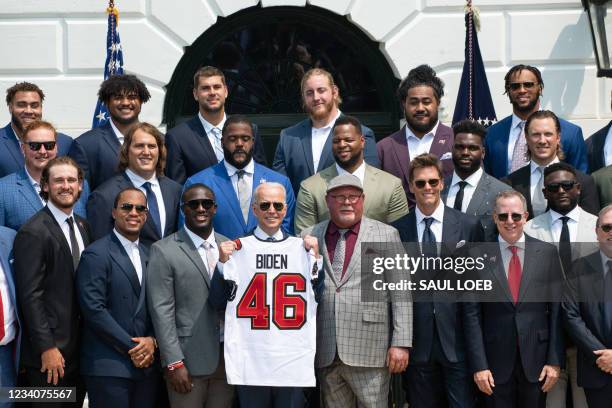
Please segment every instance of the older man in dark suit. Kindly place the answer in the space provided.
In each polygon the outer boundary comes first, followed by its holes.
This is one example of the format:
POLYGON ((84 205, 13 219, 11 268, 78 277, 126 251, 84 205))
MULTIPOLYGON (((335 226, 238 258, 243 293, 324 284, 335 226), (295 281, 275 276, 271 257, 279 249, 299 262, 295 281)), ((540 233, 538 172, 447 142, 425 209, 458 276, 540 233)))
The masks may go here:
POLYGON ((118 192, 128 187, 135 187, 141 190, 147 197, 149 212, 146 222, 140 234, 140 241, 146 248, 150 248, 153 243, 175 232, 177 228, 181 185, 164 176, 164 166, 166 162, 166 153, 162 134, 153 126, 144 122, 134 126, 126 136, 119 154, 119 166, 123 173, 114 176, 101 185, 91 194, 87 207, 89 214, 93 240, 98 239, 110 233, 114 227, 114 221, 111 215, 111 211, 114 206, 113 201, 118 192))
MULTIPOLYGON (((81 191, 83 180, 83 173, 75 162, 67 157, 60 157, 50 161, 42 172, 41 185, 43 198, 47 199, 47 205, 24 224, 17 234, 14 243, 14 267, 18 305, 22 313, 24 334, 22 343, 21 366, 25 371, 30 386, 47 387, 54 385, 77 388, 77 401, 83 402, 85 391, 79 376, 79 310, 75 288, 75 272, 82 251, 90 242, 89 228, 85 220, 72 212, 81 191)), ((59 407, 74 407, 69 403, 57 403, 59 407)))
POLYGON ((107 106, 110 116, 108 122, 102 126, 88 131, 76 138, 71 147, 69 154, 79 165, 83 170, 91 188, 93 190, 117 173, 119 161, 119 150, 124 141, 125 136, 133 126, 139 123, 139 116, 142 104, 147 102, 150 98, 150 94, 143 82, 134 75, 116 75, 110 77, 102 83, 98 92, 98 97, 107 106))
POLYGON ((409 207, 414 207, 415 199, 409 187, 409 165, 412 159, 421 154, 430 153, 438 158, 442 162, 443 177, 451 176, 453 169, 452 155, 453 137, 452 129, 438 121, 438 110, 440 101, 444 94, 444 84, 432 68, 427 65, 421 65, 411 70, 401 83, 398 89, 398 95, 407 123, 402 129, 378 142, 377 147, 378 156, 383 170, 392 174, 401 179, 408 199, 409 207))

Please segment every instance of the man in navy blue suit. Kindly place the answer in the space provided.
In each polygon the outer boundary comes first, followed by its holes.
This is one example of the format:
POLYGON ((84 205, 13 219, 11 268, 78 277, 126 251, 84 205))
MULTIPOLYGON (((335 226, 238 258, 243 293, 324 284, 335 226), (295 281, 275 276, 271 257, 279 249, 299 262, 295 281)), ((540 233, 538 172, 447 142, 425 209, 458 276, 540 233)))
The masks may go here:
POLYGON ((589 168, 589 173, 593 173, 602 168, 612 165, 612 135, 611 137, 612 120, 607 125, 597 131, 586 140, 586 145, 589 168))
MULTIPOLYGON (((281 227, 285 233, 293 234, 293 219, 295 208, 295 196, 290 182, 288 178, 266 167, 254 162, 253 157, 254 141, 252 123, 243 115, 233 115, 226 120, 222 133, 222 142, 224 154, 224 160, 217 164, 195 174, 186 181, 184 189, 193 184, 200 183, 207 185, 212 189, 216 197, 218 206, 216 216, 213 224, 215 231, 227 237, 231 240, 244 236, 252 232, 257 225, 257 219, 252 209, 255 188, 260 184, 266 182, 276 182, 285 186, 286 194, 287 212, 281 227)), ((184 219, 181 214, 181 226, 184 219)))
MULTIPOLYGON (((524 138, 525 130, 524 126, 527 119, 531 114, 541 109, 540 100, 543 91, 544 85, 540 71, 535 67, 521 64, 511 68, 505 76, 505 91, 513 108, 513 114, 501 120, 489 128, 485 142, 486 155, 484 160, 485 171, 496 178, 500 179, 526 165, 528 161, 525 155, 527 150, 524 138)), ((585 143, 581 128, 565 120, 560 119, 561 129, 561 143, 565 156, 565 161, 586 174, 588 167, 585 143)))
POLYGON ((135 187, 128 187, 117 194, 112 212, 115 221, 113 231, 87 248, 83 253, 76 273, 78 297, 84 324, 81 349, 80 370, 85 379, 90 403, 93 407, 155 407, 157 388, 162 385, 158 364, 155 360, 156 341, 153 335, 153 326, 147 309, 146 290, 148 251, 139 241, 139 236, 147 218, 147 200, 145 194, 135 187))
MULTIPOLYGON (((42 104, 45 96, 43 92, 37 85, 27 82, 21 82, 7 89, 6 101, 11 115, 11 122, 5 127, 0 129, 0 178, 21 170, 24 165, 24 158, 20 146, 25 128, 31 123, 36 120, 40 120, 42 116, 42 104)), ((72 143, 72 138, 58 132, 57 139, 58 148, 57 156, 67 155, 72 143)))
POLYGON ((134 75, 116 75, 110 77, 102 83, 98 92, 98 97, 107 106, 111 119, 104 125, 86 132, 75 139, 70 149, 69 155, 77 162, 84 172, 91 189, 94 190, 100 185, 118 172, 119 156, 119 150, 124 140, 125 136, 133 126, 139 123, 139 116, 142 104, 147 102, 150 98, 150 94, 143 82, 134 75))
MULTIPOLYGON (((11 260, 11 255, 15 231, 4 227, 0 227, 0 387, 14 387, 16 384, 16 379, 18 371, 20 334, 21 330, 17 308, 17 302, 11 260)), ((8 402, 4 403, 0 402, 0 408, 9 408, 14 405, 8 402)))
MULTIPOLYGON (((298 123, 281 131, 280 137, 276 150, 272 168, 276 171, 288 177, 291 181, 293 191, 298 192, 302 181, 316 173, 334 164, 334 160, 332 152, 332 129, 336 120, 342 113, 339 109, 341 98, 337 87, 331 74, 322 68, 313 68, 305 73, 301 82, 301 88, 302 104, 309 117, 298 123)), ((373 131, 362 125, 362 132, 366 141, 364 153, 364 158, 367 163, 375 167, 380 168, 376 150, 376 143, 373 131)))

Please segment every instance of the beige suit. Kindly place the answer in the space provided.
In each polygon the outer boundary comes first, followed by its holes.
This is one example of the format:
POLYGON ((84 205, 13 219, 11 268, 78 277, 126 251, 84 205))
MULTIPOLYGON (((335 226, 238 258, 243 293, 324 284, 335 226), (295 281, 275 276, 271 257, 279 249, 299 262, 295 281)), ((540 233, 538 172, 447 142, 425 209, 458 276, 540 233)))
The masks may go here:
MULTIPOLYGON (((407 199, 400 179, 386 172, 365 163, 364 190, 365 195, 364 216, 388 224, 400 218, 408 213, 407 199)), ((338 175, 336 164, 327 168, 303 181, 298 194, 295 215, 295 230, 297 235, 303 230, 323 221, 329 219, 329 212, 325 200, 327 186, 331 179, 338 175)))

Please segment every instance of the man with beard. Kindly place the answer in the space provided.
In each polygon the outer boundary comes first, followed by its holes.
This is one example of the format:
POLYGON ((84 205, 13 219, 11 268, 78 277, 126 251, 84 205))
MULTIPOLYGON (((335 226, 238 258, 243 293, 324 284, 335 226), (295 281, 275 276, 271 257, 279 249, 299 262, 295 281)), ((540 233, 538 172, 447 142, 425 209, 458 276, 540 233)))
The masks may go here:
MULTIPOLYGON (((11 118, 11 122, 5 127, 0 129, 0 178, 22 170, 24 163, 24 157, 21 151, 20 143, 22 143, 24 131, 28 124, 36 120, 40 120, 42 116, 42 104, 45 96, 43 92, 37 85, 27 82, 22 82, 14 85, 7 90, 6 100, 11 118)), ((57 133, 57 156, 63 156, 67 154, 73 142, 72 138, 64 134, 57 133)))
MULTIPOLYGON (((597 242, 596 227, 597 217, 581 209, 578 204, 581 188, 576 176, 576 171, 570 164, 560 162, 548 166, 544 172, 544 194, 549 206, 549 210, 527 222, 524 229, 527 234, 543 241, 557 244, 563 268, 566 275, 570 273, 572 261, 591 252, 593 247, 589 243, 597 242)), ((569 379, 571 380, 573 408, 587 408, 584 390, 577 386, 576 375, 576 346, 566 343, 566 370, 562 370, 558 382, 550 392, 547 398, 547 408, 564 408, 566 404, 566 393, 569 379)))
MULTIPOLYGON (((544 168, 565 158, 560 143, 561 124, 557 116, 549 110, 537 111, 530 115, 525 124, 525 136, 527 144, 527 156, 530 161, 527 165, 512 173, 502 180, 525 197, 530 219, 543 213, 547 210, 547 203, 544 194, 544 168)), ((576 170, 576 177, 581 186, 579 202, 582 209, 596 215, 599 210, 599 201, 595 184, 592 177, 576 170)))
POLYGON ((443 124, 438 120, 438 110, 440 101, 444 94, 444 84, 429 65, 421 65, 411 70, 406 78, 401 82, 397 92, 406 118, 406 125, 397 132, 381 140, 376 146, 382 169, 401 179, 407 196, 410 209, 415 206, 415 198, 409 187, 409 166, 412 159, 424 153, 429 153, 437 157, 442 163, 443 177, 451 176, 453 170, 452 153, 453 135, 451 129, 443 124))
POLYGON ((126 135, 132 127, 138 123, 142 104, 147 102, 150 98, 150 94, 143 82, 133 75, 116 75, 110 77, 102 83, 98 92, 98 97, 107 107, 111 118, 105 125, 86 132, 74 140, 69 154, 80 166, 89 182, 90 187, 93 191, 101 184, 116 174, 119 162, 119 151, 126 135))
MULTIPOLYGON (((505 91, 513 108, 513 114, 501 120, 489 128, 485 146, 486 156, 484 162, 486 171, 499 180, 529 163, 526 154, 527 149, 524 136, 526 134, 525 123, 529 116, 540 109, 540 98, 543 91, 544 85, 540 71, 535 67, 521 64, 511 68, 505 76, 505 91)), ((561 145, 565 154, 565 161, 584 173, 588 171, 586 148, 581 128, 560 118, 560 125, 561 145)))
MULTIPOLYGON (((330 72, 320 68, 313 68, 306 72, 302 78, 301 85, 302 104, 309 117, 293 126, 282 130, 274 158, 273 169, 289 178, 294 191, 298 191, 303 180, 325 169, 334 164, 332 152, 332 129, 335 122, 343 113, 338 109, 341 102, 339 91, 330 72)), ((365 145, 364 158, 367 163, 375 167, 380 167, 376 152, 374 133, 368 128, 362 125, 362 133, 366 140, 365 145)))
MULTIPOLYGON (((221 70, 211 66, 205 66, 197 70, 194 76, 193 96, 199 106, 199 111, 196 116, 178 125, 167 132, 165 141, 168 154, 166 172, 168 177, 182 184, 186 179, 194 174, 223 160, 223 150, 221 140, 221 131, 227 118, 225 110, 225 103, 228 93, 225 76, 221 70)), ((266 163, 265 154, 262 142, 257 132, 257 126, 253 124, 255 140, 254 153, 253 157, 256 162, 265 165, 266 163)))
MULTIPOLYGON (((40 197, 40 181, 43 169, 49 161, 55 158, 58 150, 56 129, 49 123, 38 119, 27 126, 22 137, 21 147, 26 164, 18 171, 0 179, 0 225, 8 227, 17 231, 22 225, 45 205, 45 201, 40 197)), ((86 219, 85 207, 89 194, 89 188, 86 181, 84 181, 82 194, 74 209, 75 213, 86 219)))
POLYGON ((487 129, 476 121, 465 120, 453 125, 454 141, 452 155, 454 170, 452 177, 447 177, 444 181, 445 186, 441 194, 442 198, 448 206, 462 212, 479 218, 484 230, 485 242, 497 233, 492 218, 492 214, 495 198, 499 192, 510 189, 507 185, 490 176, 481 169, 483 159, 485 155, 484 148, 484 141, 487 129))
POLYGON ((235 115, 227 118, 222 131, 222 142, 224 158, 221 162, 197 173, 186 180, 183 192, 192 184, 201 183, 210 187, 217 198, 218 209, 214 222, 214 230, 232 240, 246 235, 253 231, 257 225, 257 220, 252 210, 253 192, 258 185, 264 182, 277 182, 283 185, 286 191, 287 214, 282 223, 282 230, 289 234, 293 234, 293 216, 295 208, 295 198, 291 184, 286 177, 262 165, 255 163, 252 157, 254 145, 253 127, 249 119, 241 115, 235 115))
POLYGON ((29 386, 40 387, 60 386, 65 387, 77 387, 77 403, 57 403, 55 407, 80 407, 85 393, 79 373, 79 310, 75 287, 75 272, 81 253, 90 241, 89 228, 85 220, 72 212, 82 190, 83 172, 70 157, 60 157, 51 160, 43 170, 41 178, 41 196, 47 201, 47 205, 24 224, 17 234, 14 243, 14 265, 16 289, 19 309, 21 313, 24 332, 22 337, 21 368, 25 370, 29 386))
POLYGON ((365 163, 364 156, 365 138, 362 133, 360 121, 351 116, 345 115, 338 118, 333 129, 332 150, 335 161, 333 165, 310 177, 302 182, 298 195, 296 208, 295 223, 296 234, 305 229, 325 220, 329 219, 329 211, 325 201, 327 186, 332 179, 341 174, 351 174, 358 177, 363 186, 365 196, 364 207, 364 214, 368 217, 386 223, 390 223, 408 213, 407 200, 400 180, 396 177, 365 163))

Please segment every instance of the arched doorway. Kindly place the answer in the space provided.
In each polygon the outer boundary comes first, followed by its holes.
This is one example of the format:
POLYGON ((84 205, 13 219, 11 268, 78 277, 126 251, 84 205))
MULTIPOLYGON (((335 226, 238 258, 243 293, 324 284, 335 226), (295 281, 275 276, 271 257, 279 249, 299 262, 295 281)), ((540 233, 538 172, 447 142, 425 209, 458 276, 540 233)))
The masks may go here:
POLYGON ((196 114, 197 105, 192 96, 192 74, 201 66, 212 65, 224 70, 229 88, 229 97, 226 103, 226 112, 247 114, 259 127, 270 164, 280 131, 306 117, 302 110, 299 89, 301 76, 305 70, 317 66, 331 71, 339 87, 343 101, 341 111, 357 116, 381 138, 396 130, 399 126, 400 112, 395 96, 398 81, 379 48, 379 43, 372 41, 359 29, 343 17, 317 7, 267 7, 254 6, 219 20, 186 49, 174 72, 167 89, 164 107, 164 121, 169 128, 196 114))

